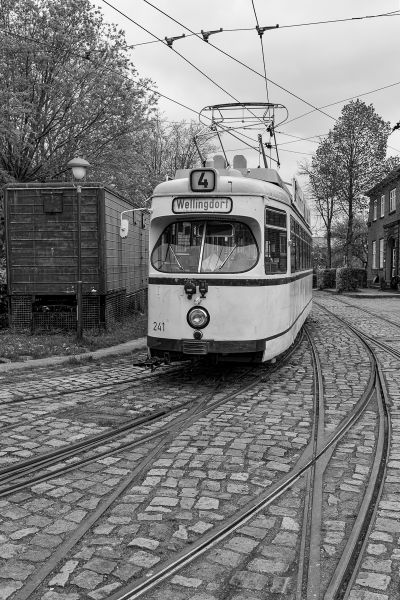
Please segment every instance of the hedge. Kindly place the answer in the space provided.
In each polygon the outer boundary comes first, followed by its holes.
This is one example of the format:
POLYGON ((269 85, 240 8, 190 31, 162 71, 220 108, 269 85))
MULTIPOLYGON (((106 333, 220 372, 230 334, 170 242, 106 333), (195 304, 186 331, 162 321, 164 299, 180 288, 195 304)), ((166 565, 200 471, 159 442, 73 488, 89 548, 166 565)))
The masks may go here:
POLYGON ((327 288, 336 288, 336 268, 331 268, 329 269, 321 269, 317 271, 317 286, 320 290, 327 288))
POLYGON ((346 291, 354 291, 361 287, 367 287, 367 274, 365 269, 347 267, 337 268, 336 275, 336 289, 339 294, 346 291))

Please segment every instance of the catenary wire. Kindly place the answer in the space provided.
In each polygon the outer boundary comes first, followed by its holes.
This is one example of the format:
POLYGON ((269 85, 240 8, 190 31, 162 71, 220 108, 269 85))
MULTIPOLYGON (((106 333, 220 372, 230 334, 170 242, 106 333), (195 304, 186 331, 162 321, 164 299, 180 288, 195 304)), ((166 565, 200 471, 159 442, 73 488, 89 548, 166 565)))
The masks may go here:
POLYGON ((266 65, 264 48, 263 41, 263 32, 259 30, 261 29, 259 27, 259 23, 256 10, 254 0, 251 0, 253 10, 254 14, 256 20, 257 30, 259 34, 262 55, 264 74, 265 79, 265 83, 267 102, 269 102, 268 80, 266 70, 266 65))
MULTIPOLYGON (((202 37, 194 32, 189 28, 174 18, 157 7, 148 0, 142 0, 147 4, 151 6, 156 10, 164 15, 197 37, 202 41, 215 49, 219 52, 228 57, 260 77, 264 79, 264 75, 260 73, 245 63, 234 57, 217 46, 216 46, 210 42, 205 42, 202 37)), ((320 112, 334 121, 338 120, 336 118, 323 111, 298 95, 270 79, 267 80, 280 89, 302 102, 306 104, 315 110, 320 112)), ((123 13, 114 7, 106 0, 101 0, 106 4, 113 8, 122 15, 123 13)))
MULTIPOLYGON (((144 90, 150 92, 154 93, 163 98, 193 113, 198 117, 198 111, 154 89, 144 84, 144 90)), ((43 46, 49 48, 50 44, 30 37, 3 30, 6 35, 33 42, 43 46)), ((131 82, 136 83, 134 79, 103 64, 103 68, 107 71, 131 82)), ((258 148, 248 143, 243 139, 234 134, 226 128, 222 127, 225 131, 224 132, 247 145, 248 148, 258 151, 258 148)), ((80 54, 76 52, 71 54, 74 56, 83 60, 90 61, 90 55, 89 57, 85 51, 85 54, 80 54)), ((256 144, 254 139, 242 134, 245 137, 255 144, 256 144)), ((211 119, 205 115, 205 117, 211 121, 211 119)))
MULTIPOLYGON (((156 90, 146 85, 144 87, 145 91, 151 92, 197 115, 198 115, 198 111, 156 90)), ((326 105, 320 108, 325 108, 337 104, 359 97, 371 94, 400 84, 400 81, 378 88, 377 88, 368 92, 354 96, 326 105)), ((18 34, 14 32, 3 30, 3 33, 7 35, 28 41, 30 41, 48 48, 50 47, 50 43, 41 41, 26 35, 18 34)), ((120 72, 105 66, 105 69, 112 73, 114 73, 123 78, 131 82, 135 83, 135 80, 131 77, 129 77, 120 72)), ((252 146, 245 141, 232 134, 233 133, 227 130, 226 133, 227 133, 246 144, 247 148, 249 148, 257 151, 259 149, 253 146, 252 146)), ((85 51, 85 54, 73 53, 72 54, 82 59, 86 60, 90 60, 90 57, 88 55, 92 50, 89 52, 85 51)), ((308 112, 303 115, 296 117, 285 123, 286 124, 314 112, 314 110, 308 112)), ((383 16, 388 16, 393 13, 387 13, 389 14, 377 15, 373 15, 370 17, 361 17, 364 18, 371 18, 383 16)), ((400 151, 395 148, 387 146, 396 152, 400 152, 400 151)), ((394 11, 393 16, 396 16, 399 11, 394 11)), ((303 139, 307 140, 309 138, 299 138, 299 141, 303 139)), ((282 132, 279 132, 280 134, 289 135, 282 132)), ((227 31, 238 31, 236 30, 224 30, 227 31)), ((249 29, 240 29, 242 31, 249 29)), ((311 24, 318 24, 316 23, 308 23, 311 24)), ((255 140, 250 140, 255 143, 255 140)), ((152 4, 149 1, 148 4, 152 4)), ((306 23, 301 25, 307 25, 306 23)), ((215 48, 219 50, 216 46, 215 48)))
MULTIPOLYGON (((158 40, 163 43, 163 45, 167 46, 176 54, 180 57, 188 64, 202 75, 209 81, 230 97, 232 99, 239 104, 243 105, 244 108, 246 108, 241 101, 240 101, 233 95, 224 88, 188 59, 174 48, 173 45, 170 46, 162 40, 156 35, 148 30, 148 29, 141 25, 125 13, 121 11, 112 4, 106 0, 102 0, 102 2, 120 14, 133 23, 138 27, 142 29, 158 40)), ((255 116, 250 109, 246 109, 254 116, 255 116)))
MULTIPOLYGON (((310 22, 304 23, 284 25, 281 25, 275 29, 293 28, 318 25, 339 23, 351 21, 361 20, 386 17, 400 16, 400 10, 372 15, 367 15, 359 17, 354 17, 342 19, 337 19, 325 21, 310 22)), ((223 28, 223 32, 229 33, 233 32, 254 31, 254 27, 250 28, 235 28, 229 29, 223 28)), ((144 42, 140 42, 132 45, 133 47, 157 43, 157 39, 144 42)), ((191 32, 191 34, 185 37, 200 36, 201 32, 191 32)), ((174 21, 179 24, 176 20, 170 17, 174 21)), ((169 16, 165 12, 164 15, 169 16)))
MULTIPOLYGON (((400 81, 398 81, 391 84, 386 85, 364 93, 355 95, 351 97, 330 103, 319 108, 326 108, 337 105, 350 100, 357 98, 363 97, 377 92, 386 89, 399 85, 400 81)), ((287 126, 288 124, 315 112, 315 110, 312 110, 286 121, 284 125, 287 126)))

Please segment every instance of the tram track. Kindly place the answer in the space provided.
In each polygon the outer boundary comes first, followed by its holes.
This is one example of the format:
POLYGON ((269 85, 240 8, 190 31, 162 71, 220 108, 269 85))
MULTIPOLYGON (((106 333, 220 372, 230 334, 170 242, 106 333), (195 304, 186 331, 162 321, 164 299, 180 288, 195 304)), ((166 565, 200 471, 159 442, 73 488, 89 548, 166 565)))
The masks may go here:
MULTIPOLYGON (((166 582, 197 560, 219 547, 227 539, 279 500, 304 477, 309 477, 309 505, 304 511, 303 527, 304 531, 297 588, 297 598, 302 600, 314 598, 329 600, 344 599, 356 573, 381 492, 390 435, 390 424, 385 426, 385 403, 389 400, 380 368, 370 348, 369 352, 371 364, 370 376, 362 394, 334 431, 324 432, 324 394, 321 369, 318 365, 318 349, 313 354, 315 412, 318 416, 311 438, 291 469, 283 476, 278 477, 267 489, 257 494, 234 514, 223 519, 221 523, 215 524, 210 532, 203 534, 170 557, 164 555, 159 565, 151 567, 141 579, 136 579, 115 592, 107 595, 108 600, 132 600, 148 594, 151 599, 157 587, 166 582), (313 554, 320 552, 322 542, 316 538, 321 529, 321 482, 326 465, 336 448, 351 430, 376 398, 383 405, 380 409, 378 446, 366 493, 342 556, 322 597, 321 592, 320 575, 316 572, 313 554)), ((190 421, 183 421, 161 439, 147 442, 146 456, 126 480, 109 498, 103 500, 99 507, 58 549, 47 563, 33 575, 16 594, 15 600, 37 599, 36 590, 92 526, 101 518, 111 505, 133 482, 141 477, 179 431, 189 428, 190 421)), ((224 399, 219 397, 218 403, 204 407, 192 415, 194 422, 213 409, 223 405, 224 399)), ((243 394, 244 387, 229 398, 243 394)), ((255 380, 248 383, 248 389, 257 384, 255 380)), ((314 345, 309 333, 308 346, 314 345)), ((260 376, 258 384, 264 380, 260 376)))
MULTIPOLYGON (((14 398, 10 400, 0 400, 0 406, 11 405, 45 399, 47 400, 52 398, 84 393, 100 389, 106 389, 113 388, 140 381, 145 381, 153 378, 161 374, 166 375, 173 375, 182 370, 183 366, 187 368, 187 364, 185 362, 184 364, 164 366, 159 368, 161 370, 143 373, 143 371, 137 371, 135 376, 122 379, 118 381, 113 381, 109 383, 102 381, 96 384, 90 384, 86 386, 67 388, 69 389, 55 390, 47 390, 43 393, 30 395, 27 397, 14 398)), ((0 431, 2 431, 1 426, 0 431)))
MULTIPOLYGON (((383 484, 389 452, 390 438, 389 398, 384 378, 376 353, 371 345, 372 339, 346 321, 324 307, 316 303, 321 308, 350 329, 363 343, 368 350, 371 363, 371 377, 364 395, 364 400, 358 405, 352 425, 359 418, 372 400, 376 400, 378 408, 378 434, 374 459, 364 497, 342 554, 328 585, 322 594, 320 573, 321 565, 321 528, 323 475, 337 445, 342 437, 334 440, 329 449, 314 467, 314 472, 308 484, 311 488, 309 506, 305 511, 306 518, 303 530, 309 529, 308 545, 309 551, 307 556, 308 560, 302 559, 303 568, 299 574, 296 599, 300 600, 322 598, 326 600, 343 600, 354 582, 368 538, 368 535, 376 514, 378 503, 382 493, 383 484), (303 567, 308 563, 307 570, 303 567)), ((316 429, 315 448, 321 443, 320 438, 324 436, 324 428, 319 419, 316 429)), ((316 351, 314 349, 316 367, 320 373, 316 351)))
MULTIPOLYGON (((150 592, 157 586, 218 545, 274 502, 294 485, 301 477, 310 475, 311 489, 309 507, 304 513, 306 518, 305 530, 310 533, 303 536, 302 555, 299 561, 301 568, 297 584, 297 600, 321 598, 319 564, 314 561, 320 549, 321 508, 320 510, 321 494, 320 489, 324 470, 335 447, 364 413, 376 391, 377 373, 375 362, 371 361, 373 367, 367 387, 362 396, 351 411, 332 434, 325 436, 323 429, 323 397, 321 367, 314 347, 315 405, 318 416, 312 439, 293 469, 268 490, 247 504, 232 517, 201 538, 190 547, 123 590, 110 596, 108 600, 134 600, 150 592)), ((362 539, 369 522, 367 517, 371 511, 371 505, 376 506, 376 487, 382 482, 381 471, 376 468, 377 476, 370 485, 371 493, 367 494, 368 500, 364 502, 360 514, 345 551, 349 559, 340 564, 334 575, 326 600, 339 600, 349 578, 348 571, 357 559, 362 539)), ((309 342, 313 344, 309 333, 309 342)))
MULTIPOLYGON (((96 435, 90 436, 79 442, 74 443, 53 451, 44 453, 34 458, 9 465, 0 469, 0 498, 30 486, 64 474, 72 470, 107 456, 122 452, 145 444, 153 440, 166 435, 179 424, 184 424, 194 416, 198 417, 216 408, 256 384, 265 377, 265 373, 252 378, 251 383, 247 383, 236 392, 231 392, 212 402, 226 378, 222 371, 212 391, 205 395, 201 393, 196 399, 192 397, 184 402, 167 409, 158 410, 136 419, 130 420, 120 426, 96 435), (159 426, 157 430, 138 434, 135 439, 124 439, 116 446, 117 440, 123 436, 128 436, 138 429, 149 425, 159 426), (173 421, 168 421, 168 417, 172 417, 178 413, 173 421), (90 452, 97 449, 97 453, 90 452), (181 412, 187 409, 185 413, 181 412)), ((287 360, 302 340, 300 335, 296 343, 271 370, 276 370, 283 360, 287 360)), ((252 374, 252 369, 247 368, 241 374, 234 379, 233 386, 252 374)))
MULTIPOLYGON (((263 372, 245 382, 235 391, 230 390, 222 394, 213 403, 209 400, 216 394, 217 389, 210 393, 208 398, 203 398, 203 400, 189 410, 188 414, 182 415, 168 425, 163 432, 156 432, 154 438, 162 436, 160 440, 156 442, 155 446, 151 446, 143 459, 126 479, 108 498, 104 500, 96 511, 80 525, 79 530, 67 539, 52 557, 29 581, 22 589, 17 592, 16 600, 21 600, 30 598, 34 591, 72 547, 74 547, 83 536, 125 490, 146 471, 163 450, 168 443, 181 431, 200 418, 219 407, 223 406, 228 400, 233 401, 268 377, 287 361, 303 340, 304 335, 300 334, 294 345, 273 365, 267 373, 263 372)), ((246 369, 243 375, 239 379, 246 377, 251 373, 253 369, 246 369)), ((141 439, 141 446, 148 444, 149 440, 141 439)), ((78 468, 75 464, 72 468, 78 468)), ((217 387, 222 383, 218 382, 217 387)))

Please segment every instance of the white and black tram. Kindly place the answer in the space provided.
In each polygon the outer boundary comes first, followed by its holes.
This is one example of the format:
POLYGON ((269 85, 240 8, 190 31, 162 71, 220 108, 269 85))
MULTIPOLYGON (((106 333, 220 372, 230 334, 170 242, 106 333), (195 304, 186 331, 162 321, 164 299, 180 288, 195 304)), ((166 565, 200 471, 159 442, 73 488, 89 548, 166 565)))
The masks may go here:
POLYGON ((241 169, 207 167, 177 172, 175 179, 164 182, 156 187, 153 194, 150 227, 150 253, 148 303, 148 333, 147 342, 150 356, 172 361, 198 356, 207 356, 217 361, 230 360, 262 362, 276 357, 292 344, 311 309, 312 297, 311 236, 308 210, 301 197, 289 192, 276 170, 265 168, 247 169, 238 156, 241 169))

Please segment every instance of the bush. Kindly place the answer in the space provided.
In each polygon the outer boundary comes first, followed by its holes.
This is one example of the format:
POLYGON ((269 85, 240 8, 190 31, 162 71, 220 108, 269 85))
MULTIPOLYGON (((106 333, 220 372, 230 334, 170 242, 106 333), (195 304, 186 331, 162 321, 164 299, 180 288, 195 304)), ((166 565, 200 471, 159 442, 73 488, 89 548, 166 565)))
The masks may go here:
POLYGON ((317 286, 320 290, 327 288, 335 288, 336 284, 336 269, 331 268, 329 269, 322 269, 317 271, 317 286))
POLYGON ((367 287, 367 275, 365 269, 346 267, 342 268, 338 268, 336 274, 336 289, 339 294, 346 291, 356 291, 360 287, 367 287))

